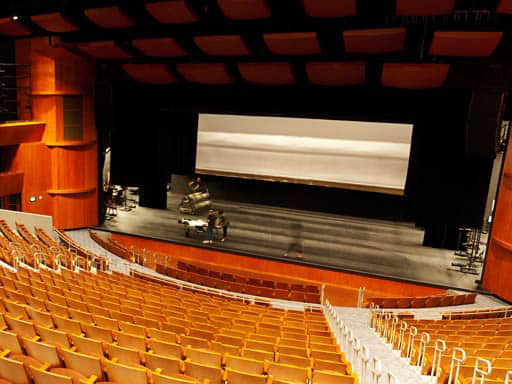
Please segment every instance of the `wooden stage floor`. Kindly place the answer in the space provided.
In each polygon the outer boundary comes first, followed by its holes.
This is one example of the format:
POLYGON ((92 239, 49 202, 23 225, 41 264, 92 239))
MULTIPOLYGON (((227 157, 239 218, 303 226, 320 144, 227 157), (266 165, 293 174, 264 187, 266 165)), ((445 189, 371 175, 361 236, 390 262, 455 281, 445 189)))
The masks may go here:
MULTIPOLYGON (((223 201, 214 201, 214 209, 223 209, 230 222, 228 237, 225 242, 215 242, 210 247, 217 250, 230 251, 282 260, 291 260, 333 268, 340 270, 401 279, 410 281, 463 289, 476 289, 475 281, 480 277, 447 270, 455 259, 452 251, 442 250, 422 246, 423 231, 416 228, 411 224, 334 215, 223 201)), ((164 210, 138 207, 130 211, 119 210, 117 217, 107 221, 101 228, 185 244, 203 246, 200 239, 186 237, 183 225, 177 222, 183 215, 178 212, 178 205, 183 196, 176 194, 168 194, 168 209, 164 210)))

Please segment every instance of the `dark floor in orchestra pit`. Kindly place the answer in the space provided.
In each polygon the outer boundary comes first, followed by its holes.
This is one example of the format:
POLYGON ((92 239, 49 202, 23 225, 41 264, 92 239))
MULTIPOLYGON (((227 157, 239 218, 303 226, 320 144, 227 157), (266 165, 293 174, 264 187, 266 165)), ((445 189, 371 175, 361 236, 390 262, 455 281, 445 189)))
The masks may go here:
MULTIPOLYGON (((290 259, 298 256, 295 250, 303 249, 302 262, 333 267, 348 271, 354 271, 464 289, 475 289, 478 276, 464 274, 449 270, 455 258, 453 251, 436 249, 422 246, 423 232, 412 224, 326 214, 223 201, 214 201, 214 208, 224 210, 230 222, 228 237, 224 243, 216 241, 211 247, 218 249, 281 259, 290 259)), ((137 207, 129 211, 119 210, 118 216, 105 222, 103 228, 111 230, 184 243, 201 244, 202 238, 185 238, 184 227, 177 222, 183 215, 178 212, 178 205, 183 196, 176 194, 168 194, 168 210, 137 207)))

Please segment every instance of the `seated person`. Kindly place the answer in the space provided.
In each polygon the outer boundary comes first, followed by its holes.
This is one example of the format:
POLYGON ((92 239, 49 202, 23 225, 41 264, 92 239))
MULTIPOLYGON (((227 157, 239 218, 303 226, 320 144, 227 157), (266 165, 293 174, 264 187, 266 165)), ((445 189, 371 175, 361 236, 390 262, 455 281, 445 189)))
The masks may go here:
POLYGON ((199 176, 189 182, 188 185, 189 188, 192 193, 197 192, 201 192, 206 190, 207 189, 203 186, 201 178, 199 176))

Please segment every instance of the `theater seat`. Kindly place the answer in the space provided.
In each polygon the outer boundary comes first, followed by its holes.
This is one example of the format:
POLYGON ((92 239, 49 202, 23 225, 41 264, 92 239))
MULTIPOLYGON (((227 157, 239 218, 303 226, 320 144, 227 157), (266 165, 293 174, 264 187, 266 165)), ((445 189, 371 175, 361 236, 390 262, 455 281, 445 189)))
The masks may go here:
POLYGON ((4 350, 7 349, 11 351, 11 353, 16 354, 23 354, 22 348, 18 337, 15 333, 13 333, 6 331, 0 331, 0 348, 4 350))
POLYGON ((158 355, 150 353, 146 353, 145 356, 146 363, 146 367, 154 371, 159 370, 159 372, 165 375, 172 375, 181 373, 183 370, 183 361, 175 358, 158 355))
POLYGON ((281 364, 275 363, 267 363, 267 368, 266 370, 269 375, 273 377, 273 383, 296 383, 298 384, 305 383, 309 380, 311 380, 311 368, 302 368, 290 365, 281 364))
POLYGON ((202 381, 207 380, 212 384, 221 384, 223 379, 223 375, 222 371, 220 367, 214 367, 196 363, 190 362, 184 362, 184 371, 185 375, 193 377, 198 380, 202 381))
POLYGON ((91 356, 100 357, 104 357, 105 350, 101 342, 96 340, 75 335, 71 335, 71 339, 75 348, 77 352, 91 356))
POLYGON ((108 352, 110 359, 116 359, 116 361, 122 364, 129 366, 133 366, 137 367, 141 365, 141 356, 139 351, 134 349, 123 347, 113 344, 108 344, 107 346, 108 352))
POLYGON ((60 331, 39 326, 35 326, 43 342, 53 345, 59 348, 71 348, 71 345, 69 341, 68 334, 65 332, 60 331))
POLYGON ((8 359, 13 360, 22 363, 24 368, 28 375, 30 372, 29 370, 30 366, 39 367, 37 368, 44 366, 43 362, 42 362, 37 359, 33 357, 21 354, 10 354, 8 359))
POLYGON ((253 359, 235 356, 230 355, 226 354, 223 359, 223 363, 225 367, 232 370, 237 371, 248 373, 254 375, 261 375, 264 371, 264 365, 262 361, 253 359))
POLYGON ((238 371, 227 368, 224 375, 224 380, 229 384, 264 384, 272 381, 268 376, 252 374, 251 373, 238 371))
MULTIPOLYGON (((68 368, 54 368, 49 371, 53 374, 62 376, 67 377, 71 379, 73 384, 83 384, 82 380, 83 381, 87 381, 87 377, 76 371, 68 368)), ((48 377, 48 379, 52 379, 52 375, 48 377)), ((54 381, 56 379, 54 378, 53 378, 54 381)), ((64 382, 66 381, 61 381, 64 382)))
POLYGON ((40 342, 25 338, 23 338, 23 344, 28 355, 36 359, 36 362, 42 362, 48 364, 50 368, 55 368, 61 366, 61 362, 56 347, 52 345, 40 342))
POLYGON ((354 376, 343 375, 331 372, 319 371, 315 371, 313 377, 312 383, 315 384, 353 384, 357 383, 357 382, 354 376))
POLYGON ((156 354, 168 357, 172 357, 176 358, 181 359, 183 354, 181 345, 177 344, 169 343, 157 340, 149 339, 149 345, 150 349, 156 354))
POLYGON ((4 357, 0 357, 0 377, 7 382, 11 382, 17 384, 30 384, 31 382, 29 378, 28 369, 28 365, 26 371, 23 362, 16 360, 4 357))
POLYGON ((71 377, 62 375, 58 373, 56 373, 32 367, 30 370, 35 384, 80 384, 80 381, 73 381, 71 377))
POLYGON ((104 364, 107 372, 108 380, 114 382, 119 383, 142 384, 148 384, 149 382, 146 369, 142 368, 131 367, 124 365, 115 363, 107 359, 104 364))
POLYGON ((231 355, 235 356, 239 356, 240 354, 240 348, 237 346, 230 345, 224 344, 220 342, 215 341, 211 341, 211 350, 219 353, 224 354, 228 353, 231 355))
POLYGON ((190 348, 185 348, 185 352, 186 360, 202 364, 213 366, 218 366, 220 367, 222 359, 222 355, 218 353, 210 351, 200 349, 190 348))
POLYGON ((158 373, 154 373, 152 374, 153 384, 196 384, 199 382, 198 381, 184 376, 183 378, 181 377, 163 375, 158 373))
MULTIPOLYGON (((100 359, 96 357, 88 356, 84 354, 78 353, 66 349, 62 349, 62 356, 65 363, 66 367, 82 376, 87 379, 93 376, 97 377, 100 382, 103 378, 103 370, 101 364, 100 359)), ((74 378, 79 376, 75 375, 70 377, 74 378)), ((63 375, 67 374, 63 371, 63 375)), ((56 371, 57 374, 61 371, 56 371)))

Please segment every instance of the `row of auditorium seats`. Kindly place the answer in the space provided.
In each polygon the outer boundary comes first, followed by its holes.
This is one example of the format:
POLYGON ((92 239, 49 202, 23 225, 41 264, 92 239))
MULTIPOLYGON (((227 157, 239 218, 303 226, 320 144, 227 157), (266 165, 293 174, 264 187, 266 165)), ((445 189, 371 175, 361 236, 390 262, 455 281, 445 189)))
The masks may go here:
POLYGON ((10 265, 14 267, 13 250, 22 255, 24 263, 32 267, 37 267, 36 263, 39 262, 50 268, 58 267, 57 264, 70 268, 75 264, 81 268, 89 271, 94 261, 96 268, 105 269, 108 263, 106 259, 95 254, 73 242, 63 231, 57 231, 63 236, 69 239, 67 247, 62 245, 51 237, 41 228, 35 228, 35 234, 31 233, 23 223, 16 223, 16 233, 4 220, 0 220, 0 259, 10 265), (74 252, 70 252, 71 245, 74 252))
POLYGON ((249 277, 238 274, 222 272, 193 264, 178 261, 176 269, 158 264, 156 266, 156 271, 162 274, 182 280, 209 287, 240 293, 277 299, 313 303, 321 303, 321 297, 319 287, 314 285, 305 285, 301 283, 291 283, 287 281, 280 281, 268 279, 262 279, 254 277, 249 277))
POLYGON ((93 231, 89 231, 90 237, 99 245, 113 254, 127 261, 148 267, 148 268, 155 269, 157 262, 165 262, 166 257, 162 255, 154 253, 147 253, 133 246, 129 249, 122 244, 108 236, 103 236, 93 231))
POLYGON ((53 229, 58 235, 61 242, 66 245, 70 248, 76 250, 78 255, 85 258, 89 260, 94 260, 96 263, 96 267, 102 270, 107 270, 108 261, 107 259, 98 255, 83 247, 68 235, 65 231, 58 229, 53 229))
MULTIPOLYGON (((445 383, 449 376, 454 348, 462 348, 466 354, 466 359, 461 368, 459 382, 465 384, 471 383, 477 358, 484 358, 491 362, 492 370, 485 383, 498 383, 504 381, 508 371, 512 370, 512 318, 497 318, 493 319, 457 320, 413 320, 407 321, 408 329, 415 327, 419 334, 414 340, 411 364, 416 365, 421 346, 421 334, 429 333, 431 342, 425 349, 425 364, 422 369, 425 374, 431 371, 434 365, 435 342, 440 339, 445 341, 446 349, 441 356, 440 366, 441 370, 439 382, 445 383)), ((407 351, 409 340, 407 334, 404 341, 403 355, 407 351)), ((398 330, 395 336, 395 347, 397 346, 399 335, 398 330)))
POLYGON ((424 297, 414 297, 392 298, 380 298, 376 297, 368 298, 364 301, 367 308, 372 303, 382 308, 424 308, 448 306, 453 306, 471 304, 475 302, 477 294, 475 293, 469 293, 471 294, 449 295, 440 295, 424 297))
MULTIPOLYGON (((158 273, 185 281, 203 286, 263 297, 311 303, 321 303, 320 287, 313 285, 306 285, 299 283, 291 283, 287 281, 276 281, 269 278, 261 279, 252 277, 248 277, 233 273, 228 273, 197 265, 178 260, 175 268, 168 266, 164 266, 162 262, 162 255, 150 255, 148 254, 144 264, 149 267, 153 267, 158 273)), ((93 231, 89 231, 91 238, 101 246, 117 256, 132 262, 140 262, 139 260, 135 260, 133 254, 123 245, 110 238, 104 238, 93 231)), ((170 259, 165 261, 168 263, 170 259)))
MULTIPOLYGON (((276 281, 264 279, 259 279, 215 271, 178 261, 178 270, 170 267, 165 268, 159 264, 155 264, 158 272, 185 281, 214 288, 258 296, 311 303, 321 303, 321 298, 318 286, 289 283, 284 281, 276 281)), ((23 244, 32 241, 34 245, 37 240, 39 246, 49 248, 60 248, 61 252, 68 255, 66 259, 68 260, 72 257, 67 250, 40 229, 36 229, 38 239, 27 231, 21 224, 17 230, 23 229, 23 239, 17 239, 23 244)), ((61 239, 69 246, 73 247, 81 256, 82 262, 80 266, 85 269, 89 269, 91 265, 84 265, 86 260, 99 260, 98 268, 105 269, 107 263, 106 259, 98 256, 76 244, 68 235, 62 233, 61 239)), ((133 258, 125 248, 118 247, 111 241, 106 240, 94 232, 89 231, 91 238, 110 251, 115 251, 116 255, 120 255, 132 262, 133 258)), ((17 236, 12 230, 8 229, 12 237, 17 236)), ((69 262, 63 265, 69 266, 69 262)), ((7 257, 7 250, 5 256, 7 257)))
POLYGON ((132 255, 125 249, 110 241, 104 238, 100 235, 93 231, 89 231, 89 234, 92 240, 93 240, 99 245, 113 254, 122 258, 129 261, 134 262, 132 255))
POLYGON ((0 346, 5 351, 0 358, 0 377, 15 383, 29 383, 32 377, 36 384, 51 383, 75 383, 97 376, 99 381, 106 379, 120 383, 197 383, 206 380, 218 384, 223 380, 234 383, 263 383, 272 381, 283 383, 356 383, 350 367, 339 350, 322 313, 290 311, 242 303, 218 297, 178 290, 161 284, 144 282, 132 277, 116 274, 75 273, 65 270, 59 273, 43 269, 39 272, 22 269, 15 273, 0 268, 3 330, 0 334, 0 346))
POLYGON ((499 308, 473 310, 459 311, 447 312, 442 314, 443 319, 454 319, 452 320, 461 319, 476 319, 497 318, 512 317, 512 307, 501 307, 499 308))
MULTIPOLYGON (((47 235, 42 229, 36 228, 36 236, 30 233, 23 224, 16 224, 19 235, 3 220, 0 220, 0 256, 3 262, 13 266, 20 260, 33 267, 37 267, 36 263, 42 263, 50 268, 54 268, 56 261, 69 268, 75 257, 65 248, 61 246, 47 235)), ((82 268, 87 268, 87 260, 79 257, 78 262, 82 268)))

